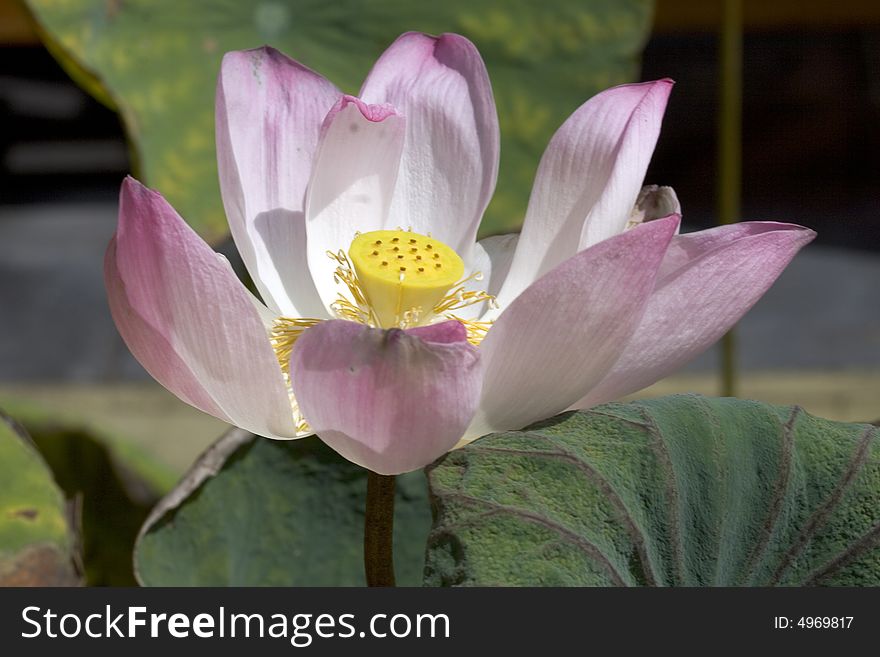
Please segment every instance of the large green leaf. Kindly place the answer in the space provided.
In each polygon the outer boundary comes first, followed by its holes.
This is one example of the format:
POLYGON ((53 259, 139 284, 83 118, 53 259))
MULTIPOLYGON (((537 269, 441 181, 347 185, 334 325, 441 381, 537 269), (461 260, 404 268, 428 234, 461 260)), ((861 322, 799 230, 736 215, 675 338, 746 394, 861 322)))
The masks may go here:
POLYGON ((632 79, 650 25, 653 3, 649 0, 447 0, 443 2, 414 2, 410 0, 264 0, 260 1, 172 0, 26 0, 52 53, 84 88, 120 111, 134 148, 135 166, 148 185, 158 188, 201 234, 213 242, 226 234, 215 164, 213 128, 213 95, 222 53, 269 43, 322 73, 347 91, 355 93, 374 59, 398 34, 410 30, 463 33, 474 41, 486 59, 498 103, 502 134, 501 176, 497 194, 483 224, 482 234, 512 231, 521 222, 537 161, 551 134, 579 104, 603 88, 632 79))
MULTIPOLYGON (((157 586, 211 586, 244 585, 259 586, 364 585, 363 535, 366 471, 344 460, 315 437, 286 442, 267 440, 235 428, 205 452, 175 490, 160 503, 145 524, 135 552, 135 564, 141 584, 157 586)), ((424 561, 424 546, 430 523, 425 477, 420 471, 397 478, 394 547, 398 583, 405 585, 420 584, 424 561)))
POLYGON ((67 426, 44 424, 29 426, 33 440, 54 474, 56 481, 68 498, 76 502, 81 533, 82 559, 86 583, 93 586, 135 586, 131 555, 139 529, 160 496, 154 487, 130 468, 103 442, 88 431, 67 426))
POLYGON ((880 452, 876 427, 817 419, 799 409, 740 400, 678 396, 649 401, 606 405, 589 411, 568 413, 521 430, 491 435, 448 455, 428 470, 435 519, 428 546, 425 582, 430 585, 879 585, 880 581, 880 452))
POLYGON ((131 554, 139 529, 151 508, 165 492, 171 489, 177 477, 173 471, 130 440, 104 428, 104 423, 90 414, 61 410, 51 403, 29 402, 13 396, 5 398, 3 405, 21 422, 51 470, 58 485, 77 510, 76 520, 79 533, 85 582, 89 585, 122 586, 135 584, 131 554))
POLYGON ((75 540, 68 522, 67 506, 63 495, 53 480, 52 474, 21 427, 0 413, 0 586, 49 586, 74 585, 79 582, 73 563, 75 540))

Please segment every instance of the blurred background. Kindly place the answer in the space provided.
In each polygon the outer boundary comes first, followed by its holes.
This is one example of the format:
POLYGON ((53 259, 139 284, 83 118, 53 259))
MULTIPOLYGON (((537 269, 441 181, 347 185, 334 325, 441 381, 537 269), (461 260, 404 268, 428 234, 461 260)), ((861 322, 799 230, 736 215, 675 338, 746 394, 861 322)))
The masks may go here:
MULTIPOLYGON (((298 27, 295 2, 183 3, 68 2, 0 0, 0 408, 34 425, 75 427, 147 460, 159 488, 169 485, 226 426, 178 401, 153 381, 130 356, 109 318, 101 272, 103 252, 115 226, 119 183, 129 171, 145 176, 230 257, 235 257, 214 211, 199 204, 219 203, 213 179, 199 168, 213 149, 210 119, 216 65, 224 50, 271 42, 331 77, 346 65, 318 47, 300 53, 284 46, 298 27), (204 126, 190 141, 162 131, 191 120, 204 126), (243 5, 257 27, 228 35, 243 5), (206 57, 201 78, 186 63, 190 46, 206 57), (207 96, 189 106, 179 99, 198 93, 207 96), (131 36, 140 25, 150 38, 131 36), (198 32, 189 29, 201 11, 198 32)), ((820 233, 736 329, 736 395, 782 404, 799 403, 812 413, 834 419, 870 421, 880 417, 880 45, 880 4, 874 0, 824 2, 747 0, 743 3, 741 219, 795 221, 820 233)), ((471 37, 486 57, 501 107, 505 158, 500 175, 506 183, 490 212, 483 234, 516 229, 526 201, 512 189, 527 186, 548 136, 578 104, 603 87, 627 80, 672 77, 677 81, 647 182, 674 186, 683 205, 685 232, 714 225, 718 219, 719 41, 722 1, 598 2, 542 3, 555 17, 531 16, 529 39, 517 31, 517 10, 496 2, 473 2, 451 22, 415 14, 412 24, 361 35, 365 53, 343 81, 352 91, 376 54, 404 29, 460 31, 471 37), (505 85, 520 70, 561 76, 513 97, 505 85), (597 11, 572 23, 566 11, 580 5, 597 11), (530 121, 540 127, 533 136, 519 128, 530 121)), ((720 351, 716 348, 679 373, 640 394, 649 395, 686 391, 720 394, 720 351)), ((338 21, 315 10, 313 32, 331 48, 338 44, 338 21)))

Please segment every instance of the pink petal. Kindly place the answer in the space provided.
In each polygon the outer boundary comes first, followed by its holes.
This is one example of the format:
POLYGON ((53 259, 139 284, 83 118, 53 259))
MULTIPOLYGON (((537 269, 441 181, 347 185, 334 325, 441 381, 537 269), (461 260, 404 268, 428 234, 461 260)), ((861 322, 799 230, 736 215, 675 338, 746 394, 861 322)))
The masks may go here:
POLYGON ((134 355, 150 374, 184 401, 208 413, 259 434, 271 437, 292 437, 296 435, 290 403, 279 365, 258 313, 246 291, 225 263, 196 235, 161 196, 130 177, 121 185, 119 225, 105 257, 105 279, 111 311, 120 333, 134 355))
POLYGON ((385 105, 370 105, 350 96, 344 96, 326 116, 308 191, 306 210, 307 223, 308 263, 315 285, 324 304, 329 307, 343 289, 333 281, 337 263, 328 257, 327 252, 347 251, 356 233, 382 229, 385 225, 398 171, 405 130, 405 121, 392 107, 385 105))
POLYGON ((122 337, 135 357, 153 377, 183 401, 207 413, 227 422, 232 422, 214 401, 184 361, 175 351, 168 339, 134 308, 130 305, 117 265, 117 239, 114 234, 105 253, 104 275, 110 309, 115 323, 122 337))
POLYGON ((475 46, 465 38, 452 33, 436 37, 414 32, 400 36, 377 61, 362 87, 361 95, 366 102, 393 104, 406 117, 407 131, 400 175, 391 208, 388 226, 412 227, 416 232, 429 233, 451 246, 468 262, 482 215, 494 191, 499 162, 499 127, 492 91, 485 66, 475 46))
POLYGON ((421 468, 451 449, 461 436, 471 419, 479 397, 481 369, 478 351, 467 342, 464 327, 457 321, 403 331, 374 329, 342 320, 333 320, 311 327, 297 341, 291 357, 293 388, 303 415, 320 438, 347 459, 381 474, 396 474, 421 468))
POLYGON ((304 199, 322 121, 341 93, 333 84, 272 48, 264 47, 253 50, 229 52, 223 58, 216 95, 216 138, 221 190, 231 231, 237 247, 263 298, 275 312, 291 316, 325 316, 324 311, 308 273, 305 242, 304 199))
POLYGON ((574 406, 580 409, 606 402, 646 387, 673 372, 713 344, 739 320, 769 288, 798 251, 815 237, 815 232, 796 225, 765 222, 747 222, 674 237, 662 266, 657 283, 638 328, 620 358, 602 381, 574 406))
POLYGON ((601 93, 586 102, 566 121, 553 137, 542 158, 536 178, 517 251, 506 283, 499 297, 501 305, 508 303, 532 282, 577 252, 623 231, 633 209, 659 133, 661 121, 672 85, 669 79, 653 82, 618 86, 601 93))
POLYGON ((480 407, 466 437, 469 441, 486 433, 520 428, 563 411, 600 381, 617 359, 639 322, 664 254, 678 224, 678 216, 672 216, 645 224, 580 252, 534 283, 503 311, 480 347, 485 367, 484 383, 480 407))

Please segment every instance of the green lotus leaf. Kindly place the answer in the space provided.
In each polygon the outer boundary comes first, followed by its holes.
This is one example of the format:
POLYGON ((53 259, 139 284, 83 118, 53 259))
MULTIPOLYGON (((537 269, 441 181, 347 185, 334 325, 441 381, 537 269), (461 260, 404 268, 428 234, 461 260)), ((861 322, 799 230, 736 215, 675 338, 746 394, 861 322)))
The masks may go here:
POLYGON ((68 508, 63 494, 55 483, 51 472, 37 451, 22 427, 0 413, 0 586, 66 586, 79 584, 79 579, 74 566, 75 539, 68 520, 68 508))
POLYGON ((880 585, 880 430, 870 425, 835 422, 814 417, 797 407, 777 407, 758 402, 675 395, 657 400, 605 405, 588 411, 570 412, 519 431, 492 434, 449 454, 428 470, 435 521, 428 542, 425 582, 429 585, 698 586, 880 585))
MULTIPOLYGON (((364 585, 363 533, 367 472, 336 454, 316 437, 287 441, 271 441, 234 428, 204 453, 178 486, 156 507, 142 529, 135 553, 135 564, 141 584, 153 586, 350 586, 364 585)), ((419 585, 423 569, 425 540, 431 523, 424 473, 417 472, 397 477, 394 546, 398 584, 419 585)))

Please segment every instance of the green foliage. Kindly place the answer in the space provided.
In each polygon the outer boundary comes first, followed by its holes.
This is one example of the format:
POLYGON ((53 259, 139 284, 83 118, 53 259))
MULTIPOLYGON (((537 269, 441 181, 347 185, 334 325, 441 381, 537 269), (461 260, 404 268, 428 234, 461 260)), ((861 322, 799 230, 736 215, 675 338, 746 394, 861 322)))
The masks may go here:
MULTIPOLYGON (((107 422, 100 407, 93 402, 94 397, 71 395, 72 402, 59 405, 55 399, 38 395, 30 396, 25 393, 5 395, 0 400, 0 405, 25 428, 42 449, 44 445, 41 437, 64 434, 70 436, 86 436, 86 440, 96 442, 118 468, 125 471, 159 494, 169 491, 175 485, 178 475, 174 469, 161 460, 119 429, 122 423, 107 422), (80 403, 81 407, 72 406, 80 403)), ((136 396, 127 397, 126 403, 132 403, 136 396)))
POLYGON ((74 521, 78 532, 85 583, 91 586, 131 586, 136 584, 131 559, 135 538, 149 511, 163 493, 171 489, 176 478, 171 470, 130 441, 95 426, 95 422, 77 414, 48 411, 45 404, 26 403, 10 398, 3 403, 26 429, 74 511, 74 521))
POLYGON ((73 521, 79 534, 79 545, 86 584, 100 586, 123 586, 135 584, 131 555, 138 532, 150 509, 164 492, 171 489, 176 478, 171 470, 131 442, 101 428, 99 422, 77 413, 59 412, 49 404, 29 403, 9 398, 3 403, 26 429, 52 473, 73 511, 73 521))
POLYGON ((567 413, 522 430, 493 434, 448 455, 428 469, 435 521, 428 543, 426 583, 430 585, 662 585, 693 586, 728 585, 880 585, 880 431, 872 426, 834 422, 810 416, 802 410, 733 399, 676 396, 657 400, 606 405, 587 411, 567 413))
MULTIPOLYGON (((291 441, 271 441, 234 429, 205 453, 176 489, 158 506, 145 525, 134 556, 140 583, 153 586, 223 586, 227 585, 304 586, 364 585, 363 538, 366 471, 340 457, 315 437, 291 441)), ((425 541, 430 525, 426 482, 421 471, 398 477, 395 516, 395 558, 398 584, 415 585, 421 582, 425 541)))
POLYGON ((75 541, 68 522, 67 507, 62 493, 53 480, 51 471, 34 448, 24 430, 0 413, 0 586, 45 586, 74 585, 79 582, 73 564, 75 541))
POLYGON ((67 498, 75 502, 81 531, 82 555, 86 583, 95 586, 135 586, 131 555, 139 529, 153 505, 158 501, 159 495, 155 488, 126 465, 105 443, 86 431, 69 427, 46 424, 33 426, 31 432, 35 443, 50 467, 67 498))
POLYGON ((63 66, 85 89, 120 112, 134 150, 134 168, 147 184, 160 190, 188 222, 210 241, 219 241, 227 232, 218 186, 214 151, 213 106, 215 82, 223 52, 270 44, 317 70, 349 92, 356 92, 372 62, 400 33, 410 30, 463 33, 474 41, 487 62, 499 110, 502 135, 501 180, 482 227, 482 235, 516 230, 522 220, 538 159, 553 132, 575 108, 597 91, 635 78, 638 58, 649 30, 653 3, 649 0, 543 0, 449 0, 445 2, 413 2, 409 0, 265 0, 260 2, 203 0, 184 3, 172 0, 25 0, 42 30, 44 40, 63 66))

